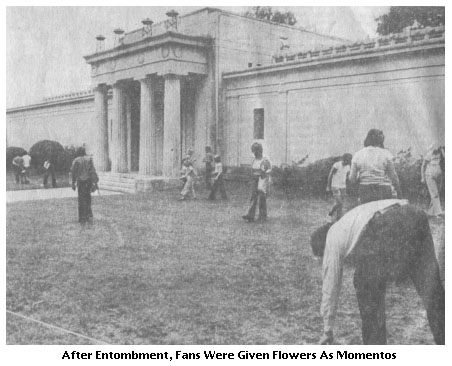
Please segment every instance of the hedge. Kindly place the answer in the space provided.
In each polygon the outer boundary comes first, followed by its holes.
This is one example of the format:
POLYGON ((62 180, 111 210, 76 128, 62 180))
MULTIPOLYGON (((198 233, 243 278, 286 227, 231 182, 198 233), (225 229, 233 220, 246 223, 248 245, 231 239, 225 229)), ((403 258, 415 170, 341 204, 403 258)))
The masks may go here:
MULTIPOLYGON (((301 190, 306 195, 318 197, 325 197, 328 178, 329 173, 333 164, 337 161, 341 159, 341 156, 336 156, 315 161, 308 165, 300 167, 296 164, 289 165, 284 164, 279 167, 273 167, 272 174, 272 178, 274 186, 286 192, 291 191, 298 192, 301 190)), ((421 182, 421 168, 423 159, 422 156, 414 157, 411 154, 410 149, 399 151, 394 159, 394 163, 399 179, 403 197, 412 201, 429 201, 429 195, 426 185, 421 182)), ((251 167, 243 166, 239 168, 229 168, 229 177, 233 179, 239 178, 241 180, 248 179, 251 173, 251 167)), ((347 185, 347 191, 349 195, 357 195, 357 187, 347 185)), ((444 183, 440 192, 444 197, 444 183)))

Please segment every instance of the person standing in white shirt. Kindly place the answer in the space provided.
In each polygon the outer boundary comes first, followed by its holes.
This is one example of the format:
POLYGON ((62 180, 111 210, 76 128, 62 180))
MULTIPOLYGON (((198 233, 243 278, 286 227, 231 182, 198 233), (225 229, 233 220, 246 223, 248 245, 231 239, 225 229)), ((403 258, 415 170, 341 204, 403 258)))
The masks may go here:
POLYGON ((31 158, 29 154, 27 152, 26 154, 22 156, 23 160, 23 164, 25 172, 24 174, 25 182, 25 183, 29 183, 29 178, 30 164, 31 158))
POLYGON ((397 192, 397 197, 401 199, 401 192, 398 177, 394 166, 392 154, 388 150, 384 148, 384 135, 382 131, 377 129, 370 129, 364 142, 364 148, 354 154, 351 164, 351 169, 349 179, 351 184, 359 183, 359 198, 361 204, 376 200, 393 199, 391 184, 397 192))
POLYGON ((335 205, 330 209, 329 215, 332 222, 335 214, 338 221, 342 217, 343 209, 343 201, 345 197, 346 193, 347 182, 350 170, 350 166, 352 155, 347 153, 342 156, 341 160, 340 160, 333 164, 328 178, 327 193, 331 191, 335 200, 335 205))
POLYGON ((224 185, 223 172, 223 166, 221 161, 221 157, 217 154, 214 158, 215 166, 213 176, 213 183, 212 187, 211 192, 208 198, 210 200, 215 200, 216 192, 219 190, 223 200, 227 200, 227 197, 224 185))
POLYGON ((432 145, 423 160, 421 171, 421 182, 426 184, 428 188, 431 200, 427 213, 430 216, 440 217, 444 215, 441 205, 439 193, 443 174, 440 163, 442 158, 444 158, 444 150, 441 148, 436 148, 432 145))
POLYGON ((246 214, 241 217, 248 222, 253 222, 255 217, 256 208, 259 201, 259 212, 258 221, 267 221, 267 202, 266 200, 270 183, 270 176, 272 169, 271 161, 266 157, 263 156, 263 148, 261 144, 256 142, 251 145, 251 150, 255 157, 252 162, 251 167, 252 171, 252 175, 250 183, 251 193, 250 204, 246 214))

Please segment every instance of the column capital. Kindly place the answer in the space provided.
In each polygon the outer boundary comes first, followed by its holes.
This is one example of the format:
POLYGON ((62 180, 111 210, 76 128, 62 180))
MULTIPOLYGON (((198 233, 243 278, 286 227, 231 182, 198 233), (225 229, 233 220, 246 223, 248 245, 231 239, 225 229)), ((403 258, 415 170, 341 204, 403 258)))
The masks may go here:
POLYGON ((141 87, 145 86, 147 87, 149 86, 151 82, 151 78, 147 77, 143 77, 145 78, 140 78, 139 80, 141 87))
POLYGON ((144 81, 151 81, 158 75, 154 74, 147 74, 141 77, 139 77, 133 78, 136 80, 141 81, 139 82, 144 81))
POLYGON ((171 73, 167 74, 164 74, 163 76, 164 80, 175 80, 173 79, 182 80, 184 77, 184 75, 175 74, 171 73))
POLYGON ((99 84, 95 85, 93 89, 94 91, 105 92, 108 90, 108 85, 106 84, 99 84))
POLYGON ((126 85, 127 81, 125 80, 116 80, 111 86, 115 88, 124 88, 126 85))

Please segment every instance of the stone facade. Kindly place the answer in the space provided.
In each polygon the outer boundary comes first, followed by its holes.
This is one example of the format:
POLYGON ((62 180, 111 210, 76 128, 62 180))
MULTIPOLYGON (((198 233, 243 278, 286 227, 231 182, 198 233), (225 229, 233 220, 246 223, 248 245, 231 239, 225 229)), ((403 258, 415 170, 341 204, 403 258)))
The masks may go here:
POLYGON ((138 30, 125 34, 114 49, 100 51, 85 57, 92 69, 93 91, 48 99, 39 104, 7 110, 7 144, 28 149, 34 143, 43 139, 57 140, 64 145, 86 145, 100 171, 120 175, 134 173, 141 178, 135 187, 156 187, 178 176, 182 156, 188 148, 193 148, 200 168, 205 145, 209 145, 222 154, 226 166, 239 166, 250 162, 250 145, 256 140, 262 142, 269 157, 277 164, 295 160, 307 154, 313 159, 355 151, 361 147, 368 128, 376 127, 385 130, 387 146, 394 151, 411 146, 416 152, 422 152, 431 142, 444 142, 444 28, 420 30, 350 45, 341 39, 324 36, 301 29, 248 18, 215 9, 206 8, 178 18, 177 26, 164 22, 153 26, 151 34, 138 30), (148 177, 161 177, 160 181, 153 181, 148 177))
POLYGON ((343 45, 293 54, 278 58, 274 64, 240 71, 236 71, 223 74, 225 97, 224 134, 226 163, 231 166, 248 164, 250 159, 250 142, 260 141, 275 164, 296 161, 309 153, 311 160, 357 151, 361 146, 369 128, 380 128, 386 133, 385 146, 395 153, 410 146, 415 154, 423 154, 431 143, 444 144, 445 96, 445 68, 444 27, 433 29, 425 29, 349 45, 343 45), (265 133, 262 139, 257 139, 253 128, 255 124, 253 113, 259 109, 263 109, 265 133))

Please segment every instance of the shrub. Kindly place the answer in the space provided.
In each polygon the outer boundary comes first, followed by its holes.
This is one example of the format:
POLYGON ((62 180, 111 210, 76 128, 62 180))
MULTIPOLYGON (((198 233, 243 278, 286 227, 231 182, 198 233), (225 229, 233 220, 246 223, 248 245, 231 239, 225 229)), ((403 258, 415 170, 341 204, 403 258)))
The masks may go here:
POLYGON ((421 157, 416 158, 412 156, 410 149, 402 150, 396 155, 394 161, 395 168, 398 175, 403 196, 411 201, 416 201, 427 200, 429 197, 428 190, 425 184, 421 183, 421 169, 423 158, 421 157))
POLYGON ((8 171, 12 169, 12 161, 14 157, 18 156, 22 156, 26 154, 27 152, 26 150, 20 147, 15 147, 11 146, 6 148, 6 170, 8 171))
POLYGON ((65 153, 63 167, 64 171, 69 171, 71 167, 73 161, 77 156, 77 151, 79 148, 78 146, 70 145, 64 147, 65 153))
POLYGON ((62 145, 59 142, 50 140, 43 140, 34 144, 30 149, 29 153, 32 159, 31 163, 33 166, 38 168, 38 171, 43 169, 43 164, 47 159, 51 159, 54 163, 57 171, 64 171, 68 168, 65 166, 66 160, 67 162, 66 152, 62 145))
MULTIPOLYGON (((309 165, 300 167, 298 163, 294 162, 291 165, 283 164, 279 167, 274 167, 272 171, 272 178, 275 186, 284 190, 285 192, 302 190, 306 194, 321 197, 325 196, 329 173, 333 164, 342 157, 338 156, 315 161, 309 165)), ((301 165, 307 157, 300 161, 301 165)))
MULTIPOLYGON (((295 162, 290 165, 284 163, 279 167, 273 167, 272 172, 272 179, 275 187, 284 190, 285 192, 302 190, 304 194, 319 197, 325 197, 329 173, 333 164, 337 161, 341 159, 341 155, 318 160, 306 166, 302 167, 298 166, 295 162)), ((411 201, 425 201, 429 199, 428 189, 425 184, 421 183, 421 168, 423 158, 420 156, 416 158, 411 155, 410 149, 399 151, 394 159, 394 163, 399 179, 403 197, 411 201)), ((236 168, 230 168, 230 177, 234 179, 249 179, 251 172, 251 167, 242 167, 236 168)), ((353 196, 357 196, 357 187, 347 183, 347 193, 353 196)), ((444 195, 444 184, 440 191, 443 198, 444 195)))

